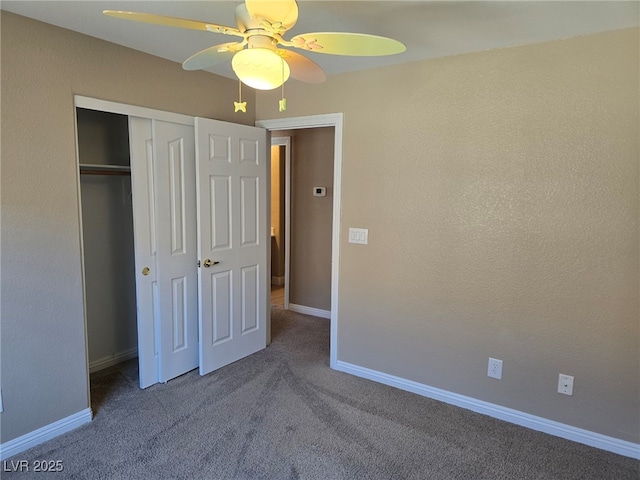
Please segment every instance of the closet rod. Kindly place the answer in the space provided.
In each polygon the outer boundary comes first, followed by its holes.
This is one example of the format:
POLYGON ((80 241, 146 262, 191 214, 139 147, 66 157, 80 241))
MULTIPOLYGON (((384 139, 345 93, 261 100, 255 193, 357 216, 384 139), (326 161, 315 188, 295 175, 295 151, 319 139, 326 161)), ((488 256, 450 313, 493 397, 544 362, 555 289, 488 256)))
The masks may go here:
POLYGON ((129 172, 121 171, 99 170, 87 170, 85 171, 81 170, 80 173, 82 175, 114 175, 125 176, 129 176, 132 174, 129 172))
POLYGON ((80 174, 97 175, 122 175, 131 176, 130 166, 107 165, 89 164, 79 164, 80 174))

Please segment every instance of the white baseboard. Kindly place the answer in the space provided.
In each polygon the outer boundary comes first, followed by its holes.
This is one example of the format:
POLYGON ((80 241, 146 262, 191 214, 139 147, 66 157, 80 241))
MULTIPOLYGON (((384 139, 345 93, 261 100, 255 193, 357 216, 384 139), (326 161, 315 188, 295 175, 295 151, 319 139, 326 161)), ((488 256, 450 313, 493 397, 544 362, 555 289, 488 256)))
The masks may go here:
POLYGON ((331 311, 323 310, 311 307, 303 306, 295 304, 289 303, 289 310, 299 313, 329 319, 331 318, 331 311))
POLYGON ((272 276, 271 279, 271 284, 273 285, 280 286, 284 285, 285 281, 285 277, 283 276, 280 277, 276 276, 272 276))
POLYGON ((77 413, 29 433, 0 445, 0 461, 3 461, 30 448, 34 447, 58 436, 68 432, 92 421, 92 412, 89 407, 77 413))
POLYGON ((115 354, 96 360, 89 362, 89 373, 93 373, 95 372, 109 367, 123 362, 138 356, 138 352, 137 348, 133 348, 122 352, 113 353, 115 354))
POLYGON ((544 418, 444 390, 345 362, 337 361, 335 369, 350 374, 394 387, 449 404, 467 409, 515 424, 563 438, 635 459, 640 459, 640 444, 633 443, 575 427, 544 418))

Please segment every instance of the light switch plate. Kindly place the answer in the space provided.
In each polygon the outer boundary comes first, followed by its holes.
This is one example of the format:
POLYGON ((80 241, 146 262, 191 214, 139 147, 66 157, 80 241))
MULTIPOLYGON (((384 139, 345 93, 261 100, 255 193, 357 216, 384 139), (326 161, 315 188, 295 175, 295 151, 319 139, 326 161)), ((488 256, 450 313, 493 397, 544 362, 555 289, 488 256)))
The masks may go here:
POLYGON ((368 244, 368 229, 356 228, 349 228, 349 243, 362 244, 368 244))

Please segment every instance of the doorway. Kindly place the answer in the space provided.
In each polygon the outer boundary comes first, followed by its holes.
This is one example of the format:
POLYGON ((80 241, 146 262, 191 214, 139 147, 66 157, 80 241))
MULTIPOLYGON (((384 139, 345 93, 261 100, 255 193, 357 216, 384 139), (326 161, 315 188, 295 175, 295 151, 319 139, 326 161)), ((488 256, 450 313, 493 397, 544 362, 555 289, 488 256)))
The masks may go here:
POLYGON ((290 243, 290 182, 291 160, 291 138, 286 136, 280 137, 272 136, 271 141, 271 306, 278 308, 289 309, 289 264, 288 247, 290 243))
POLYGON ((331 311, 331 269, 332 207, 333 199, 334 127, 316 127, 272 132, 272 226, 275 230, 272 267, 272 288, 284 281, 284 308, 295 312, 329 319, 331 311))
POLYGON ((300 117, 296 117, 257 121, 256 126, 264 128, 271 132, 286 130, 308 129, 324 127, 334 127, 333 160, 333 183, 331 187, 333 192, 331 221, 332 225, 331 240, 331 270, 330 275, 331 279, 330 294, 330 317, 331 321, 330 332, 330 367, 336 370, 338 349, 337 340, 337 335, 339 312, 338 313, 339 299, 338 294, 340 239, 341 224, 340 220, 341 202, 342 148, 343 126, 343 114, 339 113, 300 117))

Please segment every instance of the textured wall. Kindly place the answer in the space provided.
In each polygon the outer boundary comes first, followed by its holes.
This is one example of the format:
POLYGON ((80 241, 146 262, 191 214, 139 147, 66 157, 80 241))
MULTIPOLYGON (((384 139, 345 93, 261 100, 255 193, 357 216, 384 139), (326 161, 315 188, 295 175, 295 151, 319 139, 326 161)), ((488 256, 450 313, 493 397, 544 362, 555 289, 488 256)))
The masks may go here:
POLYGON ((638 415, 640 410, 639 251, 639 116, 638 29, 630 29, 547 43, 452 57, 332 77, 324 85, 287 84, 288 110, 282 115, 272 109, 278 94, 259 96, 258 119, 344 112, 342 220, 339 284, 338 359, 625 440, 640 442, 638 415), (346 243, 348 226, 369 227, 369 245, 365 247, 346 243), (576 376, 573 397, 556 394, 559 372, 576 376), (502 381, 485 376, 489 355, 505 361, 502 381))
MULTIPOLYGON (((80 232, 73 95, 78 94, 107 100, 253 125, 253 111, 241 116, 233 115, 232 101, 237 93, 237 83, 203 72, 184 72, 178 64, 2 11, 1 16, 1 67, 2 255, 2 322, 1 355, 4 412, 0 414, 2 443, 88 408, 87 369, 81 269, 80 232)), ((249 105, 254 104, 251 91, 247 91, 249 105)))
POLYGON ((272 136, 291 136, 291 211, 290 290, 290 303, 298 305, 327 311, 331 311, 331 269, 334 143, 334 127, 319 128, 272 132, 272 136), (313 197, 313 189, 316 185, 327 187, 327 195, 323 197, 313 197))

